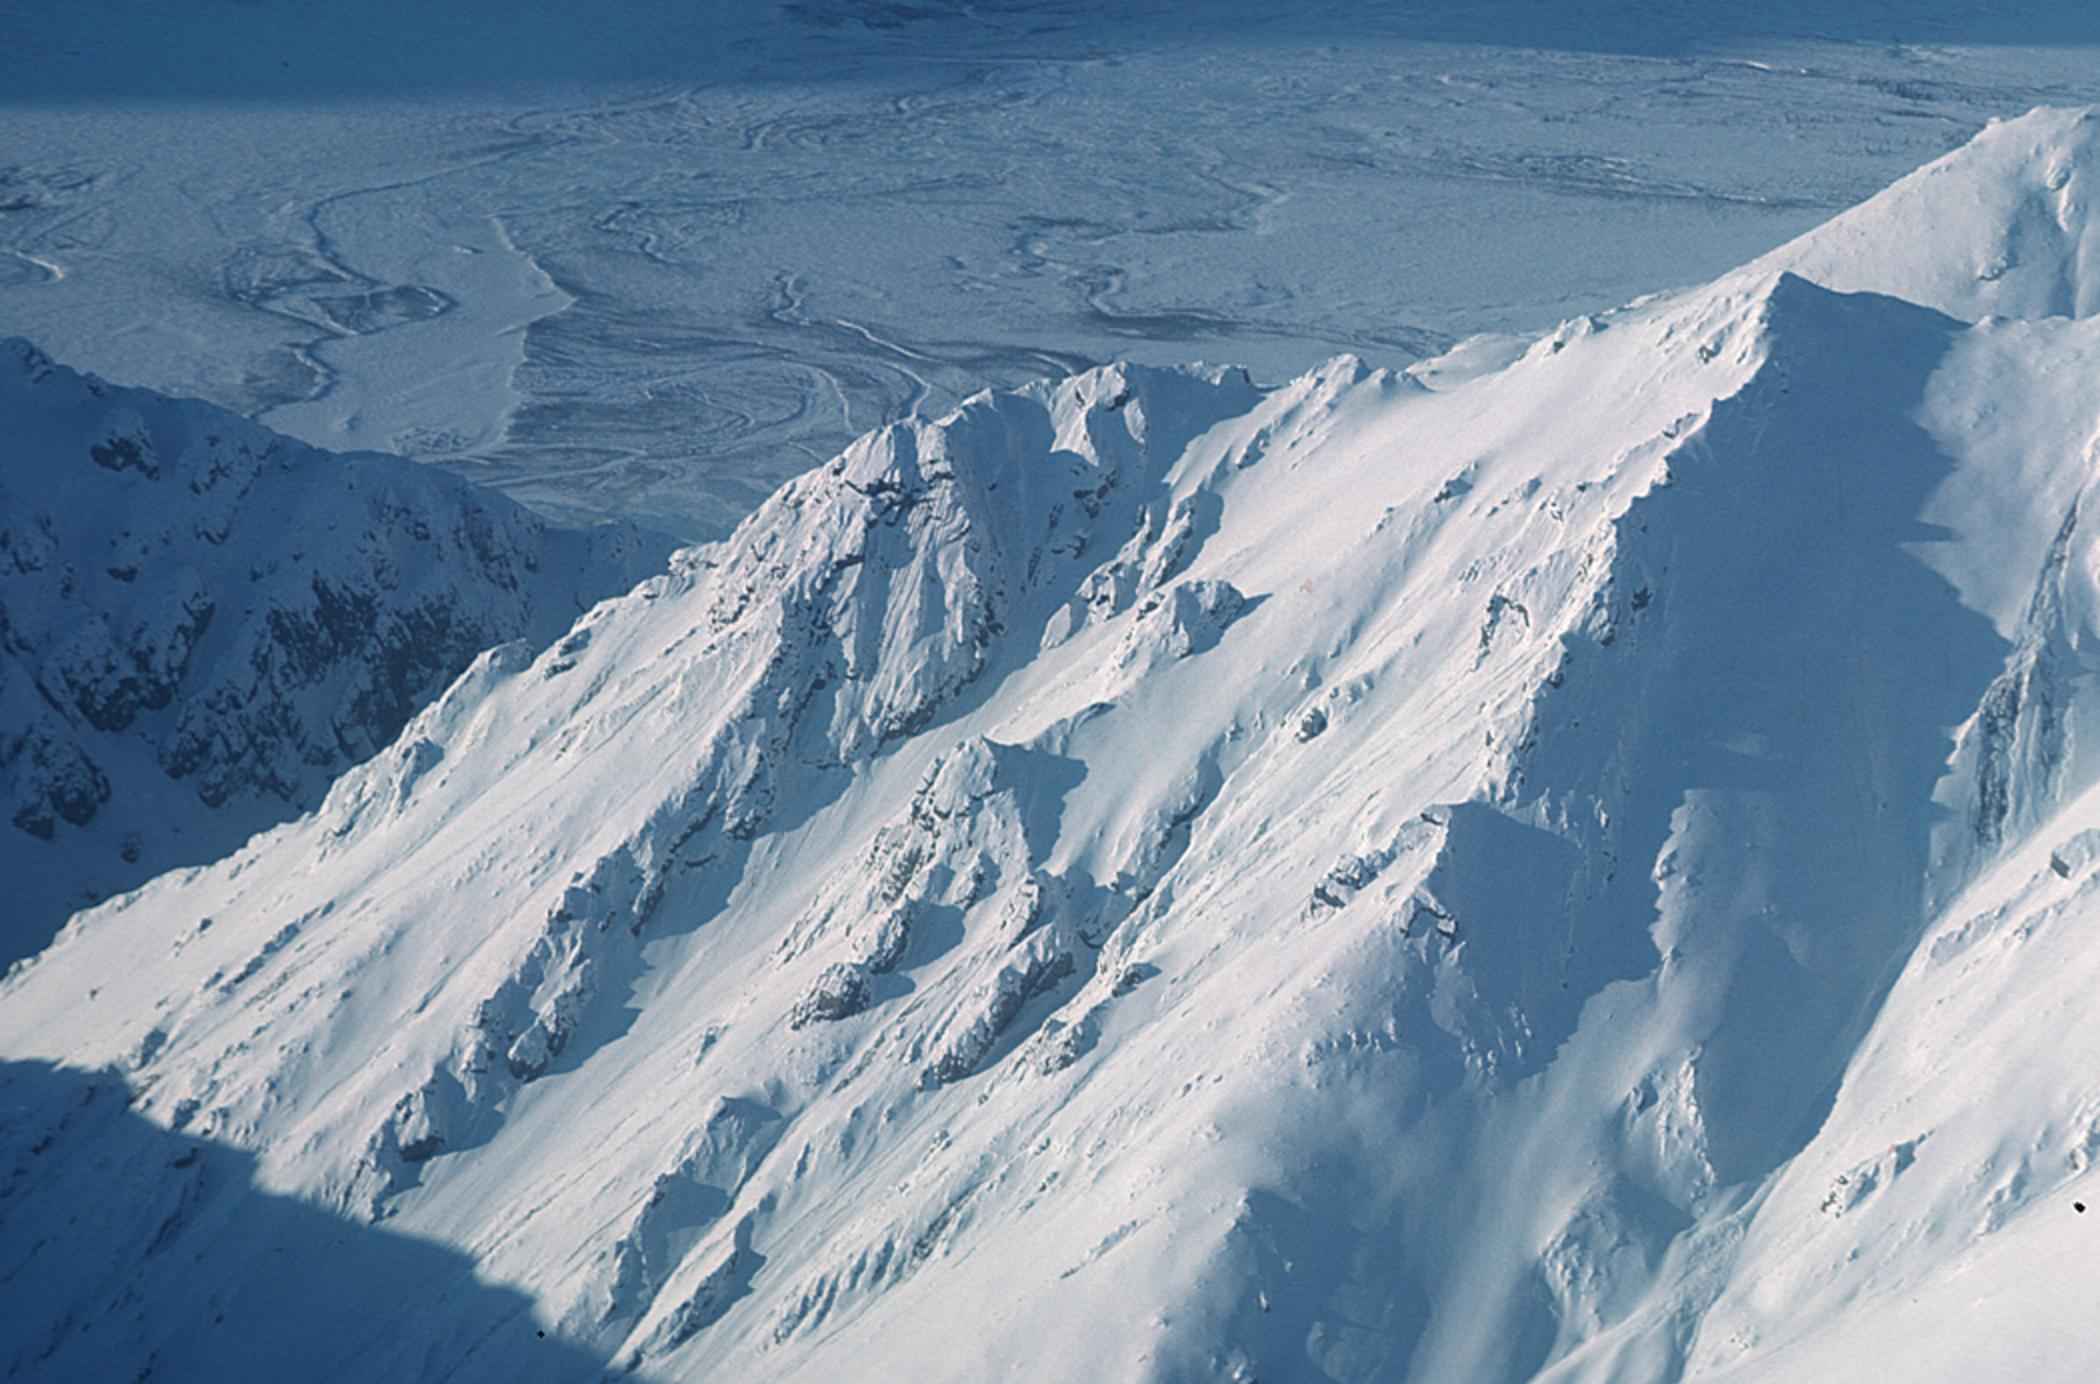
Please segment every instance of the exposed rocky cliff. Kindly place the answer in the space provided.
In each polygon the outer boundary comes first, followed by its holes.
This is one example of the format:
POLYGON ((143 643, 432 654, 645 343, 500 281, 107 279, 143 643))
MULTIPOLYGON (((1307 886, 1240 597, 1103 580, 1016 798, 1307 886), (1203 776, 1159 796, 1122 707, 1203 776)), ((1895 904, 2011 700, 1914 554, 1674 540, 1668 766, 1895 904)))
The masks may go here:
POLYGON ((0 961, 33 951, 74 911, 173 866, 204 863, 229 853, 255 831, 315 806, 335 776, 382 747, 482 649, 510 640, 551 641, 592 601, 620 592, 660 566, 669 544, 630 528, 558 531, 513 503, 395 457, 324 454, 206 404, 119 387, 56 365, 23 341, 0 341, 0 754, 1 862, 10 890, 0 961))

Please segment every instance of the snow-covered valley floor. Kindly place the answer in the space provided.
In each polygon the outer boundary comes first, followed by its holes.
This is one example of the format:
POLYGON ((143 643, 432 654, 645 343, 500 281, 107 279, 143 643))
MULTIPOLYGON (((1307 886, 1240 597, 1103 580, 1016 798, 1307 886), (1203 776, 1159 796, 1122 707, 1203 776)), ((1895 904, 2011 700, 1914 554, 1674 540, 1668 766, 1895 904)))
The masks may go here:
POLYGON ((558 517, 624 517, 691 536, 719 536, 779 483, 880 422, 1109 359, 1232 361, 1278 383, 1343 350, 1394 368, 1476 331, 1541 331, 1560 319, 1713 276, 1800 232, 1970 136, 1989 116, 2100 99, 2100 13, 2082 0, 1849 0, 1848 4, 1488 0, 1385 4, 1043 0, 897 4, 626 0, 614 7, 207 0, 171 7, 82 0, 0 8, 0 330, 115 380, 209 398, 321 446, 391 449, 454 466, 558 517))

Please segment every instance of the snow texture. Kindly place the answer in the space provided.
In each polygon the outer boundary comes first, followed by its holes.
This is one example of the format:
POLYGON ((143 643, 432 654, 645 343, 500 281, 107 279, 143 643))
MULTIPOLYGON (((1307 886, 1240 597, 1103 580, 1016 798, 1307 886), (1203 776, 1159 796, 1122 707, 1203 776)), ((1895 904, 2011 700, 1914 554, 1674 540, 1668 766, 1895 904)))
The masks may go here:
MULTIPOLYGON (((7 437, 0 486, 0 786, 0 867, 12 896, 0 934, 0 962, 39 948, 75 909, 125 891, 170 868, 222 859, 255 832, 314 807, 340 771, 375 754, 484 649, 512 640, 547 644, 591 601, 627 589, 663 561, 669 542, 620 524, 585 533, 556 530, 515 504, 395 457, 325 455, 209 405, 115 387, 59 366, 21 340, 0 341, 0 429, 7 437)), ((407 754, 409 776, 432 768, 441 750, 429 743, 407 754)))
POLYGON ((517 1379, 547 1344, 644 1379, 1816 1380, 1874 1367, 1901 1378, 2086 1377, 2100 1362, 2086 1320, 2100 1117, 2094 987, 2100 759, 2078 730, 2097 702, 2083 651, 2100 632, 2100 553, 2093 536, 2100 317, 2088 313, 2084 213, 2045 200, 2100 176, 2092 112, 2037 110, 1743 273, 1398 375, 1343 356, 1275 390, 1228 370, 1107 366, 875 430, 535 656, 512 644, 480 659, 308 816, 89 911, 0 988, 0 1048, 12 1061, 0 1218, 15 1283, 0 1354, 22 1376, 122 1377, 220 1362, 201 1321, 286 1340, 265 1264, 325 1226, 336 1323, 301 1369, 315 1378, 517 1379), (90 1171, 110 1148, 137 1147, 112 1205, 90 1171), (2005 240, 2018 262, 1979 278, 1975 249, 2005 240))
MULTIPOLYGON (((114 380, 210 399, 320 447, 395 451, 450 468, 561 519, 622 517, 690 539, 720 539, 774 488, 880 422, 946 412, 977 389, 1053 378, 1113 359, 1239 361, 1269 384, 1344 351, 1397 368, 1478 332, 1500 334, 1441 367, 1462 373, 1566 317, 1727 272, 1962 143, 1996 113, 2100 100, 2100 9, 2087 0, 1090 0, 623 0, 611 7, 468 0, 192 0, 178 7, 74 0, 7 6, 0 41, 0 329, 114 380)), ((2043 203, 1945 263, 1954 279, 1988 270, 2000 253, 2046 259, 2050 209, 2043 203)))

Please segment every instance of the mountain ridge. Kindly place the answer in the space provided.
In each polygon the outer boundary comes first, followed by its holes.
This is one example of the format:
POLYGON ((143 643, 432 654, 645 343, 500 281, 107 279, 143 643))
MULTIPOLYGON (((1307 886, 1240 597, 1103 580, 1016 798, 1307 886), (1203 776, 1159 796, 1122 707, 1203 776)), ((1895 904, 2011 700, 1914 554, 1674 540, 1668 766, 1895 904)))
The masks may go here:
POLYGON ((1874 291, 1941 310, 1958 319, 2084 317, 2100 310, 2100 221, 2094 217, 2095 186, 2100 186, 2100 108, 2038 109, 2018 119, 1993 121, 1973 139, 1870 199, 1751 264, 1750 274, 1783 268, 1840 291, 1874 291))
MULTIPOLYGON (((875 432, 543 650, 493 649, 308 817, 76 918, 52 949, 0 985, 0 1052, 121 1068, 145 1120, 253 1151, 260 1184, 466 1249, 560 1338, 645 1377, 823 1378, 851 1370, 946 1377, 1747 1378, 1872 1348, 1892 1283, 1940 1283, 1972 1254, 2066 1243, 2035 1228, 2088 1163, 2090 1089, 1992 1081, 1979 1059, 1930 1120, 1906 1117, 1906 1050, 1962 1061, 1928 1022, 1954 995, 1948 965, 2003 1006, 2041 987, 2061 1005, 2092 970, 2069 941, 2094 855, 2078 830, 2100 772, 2074 732, 2093 699, 2080 654, 2100 605, 2083 514, 2095 413, 2076 364, 2100 359, 2092 318, 1983 321, 1761 264, 1710 286, 1565 324, 1495 371, 1391 374, 1347 357, 1266 393, 1229 371, 1109 367, 875 432), (1898 1228, 1919 1258, 1849 1257, 1860 1223, 1898 1228), (77 1013, 81 977, 101 981, 101 1011, 77 1013), (2045 938, 2046 971, 2008 939, 2045 938)), ((447 1378, 514 1377, 531 1346, 516 1332, 444 1367, 447 1378)), ((2015 164, 2068 119, 2051 112, 2002 127, 1977 156, 2015 164)), ((1966 1010, 2002 1066, 2058 1037, 1996 1024, 1980 999, 1966 1010)), ((142 1342, 187 1349, 140 1304, 96 1301, 142 1342)), ((445 1330, 373 1282, 351 1309, 445 1330)), ((33 1169, 9 1182, 0 1222, 35 1226, 33 1169)), ((113 1369, 131 1358, 81 1341, 63 1361, 113 1369)))
POLYGON ((0 701, 13 732, 0 741, 0 767, 13 789, 0 860, 21 891, 0 954, 9 961, 49 935, 79 903, 134 887, 161 870, 224 856, 255 830, 315 804, 336 772, 379 749, 486 644, 519 637, 550 642, 588 602, 629 586, 659 564, 670 543, 625 525, 575 533, 553 530, 515 505, 396 457, 322 454, 209 405, 121 387, 63 368, 19 339, 0 342, 0 409, 9 418, 14 465, 0 493, 0 701))

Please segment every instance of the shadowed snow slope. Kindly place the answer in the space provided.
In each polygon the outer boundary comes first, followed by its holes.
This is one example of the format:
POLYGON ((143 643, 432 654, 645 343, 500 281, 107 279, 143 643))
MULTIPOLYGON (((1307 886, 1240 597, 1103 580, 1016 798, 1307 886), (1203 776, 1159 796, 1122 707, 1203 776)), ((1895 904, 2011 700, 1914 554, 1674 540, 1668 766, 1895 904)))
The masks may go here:
POLYGON ((173 1379, 260 1380, 304 1378, 349 1357, 373 1363, 376 1378, 586 1379, 606 1363, 535 1328, 524 1294, 474 1281, 471 1260, 453 1248, 343 1221, 307 1204, 254 1187, 250 1155, 166 1129, 126 1109, 129 1093, 120 1077, 33 1063, 0 1062, 0 1154, 11 1171, 35 1169, 0 1188, 0 1214, 14 1227, 25 1192, 64 1206, 64 1239, 79 1252, 62 1253, 40 1232, 0 1241, 0 1280, 7 1284, 11 1379, 104 1378, 80 1360, 151 1360, 150 1374, 173 1379), (424 1296, 432 1308, 407 1323, 397 1309, 403 1292, 424 1296), (118 1246, 128 1251, 114 1258, 90 1251, 118 1246))
POLYGON ((256 831, 316 805, 334 775, 381 748, 483 648, 516 638, 549 643, 593 600, 627 589, 659 565, 669 545, 622 525, 587 533, 554 530, 512 502, 395 457, 322 454, 213 406, 112 385, 64 368, 20 341, 0 341, 0 426, 7 443, 0 483, 0 784, 6 784, 0 855, 10 903, 0 926, 0 965, 43 945, 71 913, 173 867, 223 858, 256 831))
MULTIPOLYGON (((1864 1352, 1913 1351, 1909 1378, 1972 1378, 1994 1338, 2071 1378, 2095 1349, 2008 1287, 2089 1257, 2067 1200, 2100 1146, 2090 994, 2100 762, 2082 737, 2100 555, 2091 528, 2100 319, 1965 322, 1970 299, 1841 293, 1774 266, 1561 328, 1502 367, 1393 376, 1346 358, 1267 394, 1233 371, 1109 368, 874 432, 544 651, 491 651, 309 816, 85 914, 0 991, 0 1053, 121 1071, 138 1121, 242 1151, 261 1188, 460 1250, 481 1278, 529 1295, 549 1336, 653 1379, 1826 1379, 1864 1352)), ((10 1315, 0 1345, 16 1369, 121 1377, 190 1327, 87 1276, 68 1301, 10 1315), (67 1332, 61 1315, 130 1322, 123 1334, 67 1332)), ((1999 127, 1947 165, 1994 187, 2100 176, 2075 119, 2044 113, 1999 127)), ((1955 281, 1878 202, 1846 219, 1845 273, 1887 288, 1955 281)), ((347 1339, 319 1377, 469 1378, 520 1366, 500 1332, 483 1347, 406 1362, 392 1339, 347 1339)), ((0 1229, 57 1265, 62 1168, 16 1154, 0 1229)), ((359 1309, 431 1331, 456 1310, 411 1277, 358 1284, 359 1309)), ((205 1259, 260 1253, 268 1226, 214 1230, 205 1259)), ((113 1221, 95 1255, 141 1254, 143 1230, 113 1221)))

